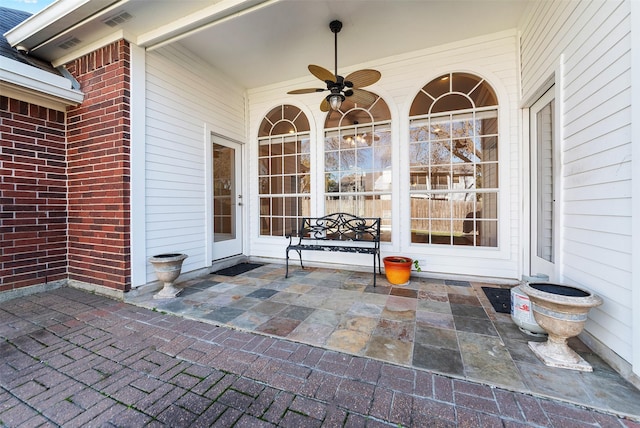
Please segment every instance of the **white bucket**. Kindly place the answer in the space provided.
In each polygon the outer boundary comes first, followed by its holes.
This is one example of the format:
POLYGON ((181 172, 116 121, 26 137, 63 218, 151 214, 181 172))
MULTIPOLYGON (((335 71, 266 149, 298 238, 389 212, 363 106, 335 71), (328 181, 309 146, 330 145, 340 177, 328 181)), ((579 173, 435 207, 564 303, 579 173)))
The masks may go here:
POLYGON ((532 310, 529 298, 526 294, 522 292, 519 286, 511 288, 511 317, 513 321, 524 333, 535 336, 541 336, 546 335, 545 330, 540 327, 535 320, 532 310))

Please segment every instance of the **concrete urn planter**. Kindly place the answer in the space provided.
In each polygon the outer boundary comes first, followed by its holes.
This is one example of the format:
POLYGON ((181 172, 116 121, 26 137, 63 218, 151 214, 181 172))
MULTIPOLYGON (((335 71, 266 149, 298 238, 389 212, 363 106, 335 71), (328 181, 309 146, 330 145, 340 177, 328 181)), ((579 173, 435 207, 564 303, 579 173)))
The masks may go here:
POLYGON ((546 366, 589 372, 593 371, 593 367, 567 345, 567 340, 581 333, 583 329, 590 309, 602 304, 602 299, 588 291, 575 287, 550 283, 526 283, 520 288, 530 299, 535 320, 548 334, 547 342, 529 342, 529 346, 537 357, 541 359, 546 366))
POLYGON ((155 272, 158 280, 164 284, 162 289, 158 293, 154 295, 154 298, 159 299, 173 298, 178 296, 182 290, 175 288, 174 282, 180 276, 183 261, 188 257, 186 254, 161 254, 149 258, 149 262, 154 266, 155 272))

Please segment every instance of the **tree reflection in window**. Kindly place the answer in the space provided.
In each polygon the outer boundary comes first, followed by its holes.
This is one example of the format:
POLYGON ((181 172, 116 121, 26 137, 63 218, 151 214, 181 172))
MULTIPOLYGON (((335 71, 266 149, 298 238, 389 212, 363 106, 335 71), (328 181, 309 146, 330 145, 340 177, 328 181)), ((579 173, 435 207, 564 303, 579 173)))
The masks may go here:
POLYGON ((423 87, 414 99, 410 109, 409 155, 411 215, 411 241, 415 243, 496 247, 498 240, 498 105, 495 93, 491 87, 483 78, 467 73, 449 73, 433 80, 423 87))
POLYGON ((383 99, 373 93, 372 101, 369 105, 356 104, 347 97, 338 111, 329 111, 325 121, 324 162, 324 171, 325 213, 344 212, 363 217, 381 217, 381 241, 391 241, 391 117, 389 108, 383 99))

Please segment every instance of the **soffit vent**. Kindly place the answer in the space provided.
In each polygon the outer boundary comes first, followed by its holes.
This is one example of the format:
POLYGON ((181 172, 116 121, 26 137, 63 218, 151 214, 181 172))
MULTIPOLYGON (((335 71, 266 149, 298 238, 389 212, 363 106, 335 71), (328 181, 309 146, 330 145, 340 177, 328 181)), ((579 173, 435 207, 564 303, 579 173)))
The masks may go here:
POLYGON ((73 37, 69 39, 58 45, 58 47, 65 50, 71 48, 80 44, 82 42, 77 37, 73 37))
POLYGON ((124 11, 120 13, 107 18, 101 22, 111 27, 115 27, 124 23, 128 21, 134 17, 128 13, 129 12, 124 11))

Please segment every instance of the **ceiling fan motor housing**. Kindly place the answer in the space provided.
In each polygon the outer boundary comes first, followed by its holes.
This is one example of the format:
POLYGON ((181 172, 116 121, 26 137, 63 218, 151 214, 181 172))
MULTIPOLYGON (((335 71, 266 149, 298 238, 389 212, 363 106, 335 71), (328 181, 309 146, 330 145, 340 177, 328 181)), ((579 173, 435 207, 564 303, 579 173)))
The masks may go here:
POLYGON ((342 27, 342 22, 338 20, 333 20, 335 21, 330 22, 330 30, 334 33, 339 33, 342 27))

